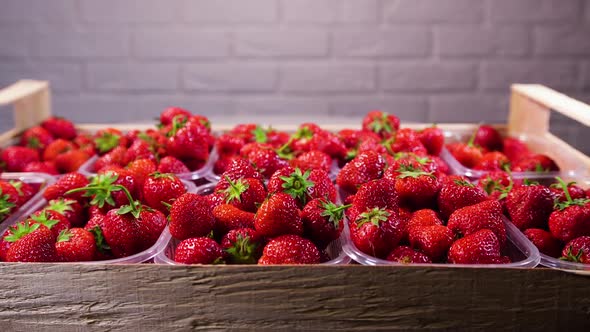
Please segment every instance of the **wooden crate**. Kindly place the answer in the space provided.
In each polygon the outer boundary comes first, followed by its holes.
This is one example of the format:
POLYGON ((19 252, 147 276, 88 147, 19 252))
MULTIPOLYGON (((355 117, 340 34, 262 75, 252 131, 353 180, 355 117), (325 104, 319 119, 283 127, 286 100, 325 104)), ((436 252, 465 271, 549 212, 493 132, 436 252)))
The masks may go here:
MULTIPOLYGON (((291 330, 411 330, 415 329, 460 330, 483 329, 549 330, 582 329, 590 326, 590 289, 587 277, 542 268, 523 269, 440 268, 376 266, 193 266, 72 264, 34 264, 0 263, 0 331, 58 330, 62 331, 115 330, 159 331, 164 330, 245 330, 268 331, 291 330)), ((549 118, 551 110, 561 113, 590 127, 590 107, 545 87, 536 85, 513 85, 509 122, 501 127, 512 135, 534 135, 559 148, 552 155, 563 168, 590 168, 590 159, 549 132, 549 118)), ((0 92, 0 104, 14 104, 15 127, 0 136, 0 143, 6 144, 25 128, 38 123, 51 114, 48 82, 22 81, 0 92)), ((463 124, 440 124, 445 131, 472 131, 477 125, 463 124)), ((94 131, 105 125, 88 124, 78 126, 84 130, 94 131)), ((128 124, 114 126, 123 129, 138 127, 128 124)))

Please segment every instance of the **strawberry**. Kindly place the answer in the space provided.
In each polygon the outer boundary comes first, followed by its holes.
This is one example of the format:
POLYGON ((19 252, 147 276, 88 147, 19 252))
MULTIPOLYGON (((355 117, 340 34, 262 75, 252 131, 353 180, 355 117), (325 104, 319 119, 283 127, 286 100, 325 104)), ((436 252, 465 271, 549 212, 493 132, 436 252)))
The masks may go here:
POLYGON ((387 257, 386 260, 394 262, 402 263, 407 264, 425 264, 432 263, 432 259, 423 253, 406 246, 399 246, 392 251, 387 257))
MULTIPOLYGON (((18 196, 18 202, 15 204, 18 206, 22 206, 27 202, 34 196, 37 191, 33 186, 19 180, 13 180, 8 183, 16 189, 18 196)), ((0 183, 0 195, 2 194, 3 190, 6 187, 1 180, 0 183)))
POLYGON ((399 130, 396 134, 394 138, 391 138, 384 142, 385 146, 390 153, 405 152, 409 152, 414 153, 420 155, 426 155, 427 151, 426 149, 420 140, 418 134, 413 130, 409 128, 404 128, 399 130))
POLYGON ((184 240, 193 237, 199 237, 208 235, 213 229, 215 224, 215 220, 208 199, 199 195, 191 193, 185 193, 174 202, 170 210, 170 217, 169 230, 173 237, 179 240, 184 240))
POLYGON ((238 158, 240 157, 232 156, 223 156, 218 158, 215 162, 213 166, 213 173, 216 174, 221 174, 225 172, 228 168, 230 164, 234 161, 234 159, 238 158))
POLYGON ((399 118, 394 115, 389 114, 381 111, 375 110, 367 113, 362 122, 362 129, 366 131, 371 131, 376 133, 382 137, 389 137, 395 134, 395 133, 399 128, 400 122, 399 118))
MULTIPOLYGON (((587 197, 586 192, 574 182, 568 182, 567 185, 567 190, 572 200, 590 198, 590 197, 587 197)), ((554 199, 554 201, 563 202, 567 201, 567 198, 564 192, 564 190, 559 183, 554 183, 549 186, 549 189, 554 199)))
POLYGON ((177 263, 186 264, 219 264, 224 262, 225 254, 222 247, 216 242, 210 238, 204 237, 200 237, 196 238, 191 238, 181 241, 176 248, 174 259, 177 263))
POLYGON ((409 233, 413 232, 413 228, 439 225, 443 225, 443 222, 435 211, 430 209, 423 209, 414 212, 408 220, 406 228, 409 233))
POLYGON ((52 135, 45 129, 39 126, 35 126, 28 129, 22 134, 20 141, 20 145, 34 149, 42 152, 46 147, 52 143, 54 139, 52 135))
POLYGON ((128 141, 124 134, 119 130, 112 128, 105 128, 107 129, 99 130, 94 136, 94 144, 99 154, 103 154, 109 152, 117 147, 126 148, 128 141))
POLYGON ((44 208, 47 210, 51 210, 64 216, 72 227, 81 227, 86 221, 86 214, 83 206, 77 201, 73 199, 60 198, 49 201, 48 205, 44 208))
POLYGON ((566 244, 562 252, 562 257, 559 259, 563 260, 586 264, 590 264, 590 236, 583 236, 573 239, 566 244))
POLYGON ((411 247, 424 253, 434 261, 440 261, 445 255, 452 244, 454 239, 453 232, 445 226, 439 225, 433 225, 431 226, 417 226, 412 228, 408 235, 409 240, 411 247))
POLYGON ((486 193, 480 188, 472 184, 465 178, 461 176, 448 176, 443 182, 437 200, 439 209, 443 218, 448 218, 454 211, 463 207, 479 203, 487 199, 486 193))
POLYGON ((61 154, 75 149, 75 145, 71 142, 63 139, 57 139, 48 144, 43 153, 42 157, 44 161, 53 161, 61 154))
POLYGON ((214 192, 212 193, 204 196, 207 200, 211 208, 212 209, 219 205, 224 204, 226 204, 226 200, 225 195, 223 192, 214 192))
POLYGON ((190 171, 186 165, 176 158, 171 156, 167 156, 163 158, 162 157, 156 171, 163 173, 169 173, 180 174, 189 173, 190 171))
POLYGON ((513 171, 518 172, 552 172, 559 171, 559 168, 555 161, 545 155, 539 154, 534 154, 520 159, 513 167, 513 171))
POLYGON ((147 250, 149 248, 154 245, 161 235, 167 224, 167 220, 166 215, 159 211, 143 205, 140 209, 139 217, 136 216, 139 240, 139 251, 147 250))
POLYGON ((0 157, 0 162, 3 162, 7 172, 22 172, 25 167, 28 163, 35 162, 39 162, 39 154, 37 150, 26 147, 14 146, 9 146, 1 152, 0 157))
MULTIPOLYGON (((133 161, 128 164, 127 168, 131 173, 137 181, 140 190, 143 190, 143 186, 146 179, 151 174, 156 172, 156 165, 153 160, 147 159, 138 159, 133 161)), ((165 173, 164 171, 159 173, 165 173)))
POLYGON ((531 153, 525 143, 516 138, 507 137, 503 141, 503 152, 508 158, 512 163, 516 163, 521 159, 528 157, 531 153))
POLYGON ((173 174, 167 173, 160 173, 156 172, 148 176, 143 185, 143 199, 147 205, 164 213, 168 213, 168 207, 179 197, 186 192, 186 188, 180 179, 173 174))
POLYGON ((419 134, 419 139, 420 141, 426 149, 429 155, 438 156, 441 152, 444 145, 444 135, 442 130, 435 126, 423 129, 419 134))
POLYGON ((267 193, 263 183, 259 179, 251 178, 240 179, 233 181, 228 177, 225 179, 230 186, 217 192, 222 193, 224 203, 231 204, 244 211, 253 212, 253 213, 257 211, 259 205, 263 202, 267 195, 267 193))
POLYGON ((229 134, 233 136, 237 136, 243 138, 244 140, 245 141, 250 142, 255 140, 255 137, 254 132, 258 126, 259 125, 253 124, 238 124, 227 134, 229 134))
POLYGON ((75 127, 73 123, 63 118, 57 117, 50 117, 41 123, 41 126, 45 129, 55 138, 61 138, 67 140, 73 140, 77 135, 75 127))
POLYGON ((321 198, 317 198, 308 202, 302 211, 301 215, 304 228, 304 233, 308 239, 312 240, 319 249, 325 249, 330 243, 339 238, 344 226, 343 224, 344 210, 350 206, 344 205, 337 205, 330 201, 321 198))
POLYGON ((415 208, 432 207, 440 190, 441 186, 436 177, 431 173, 424 172, 410 166, 399 168, 400 173, 395 182, 395 190, 397 193, 402 204, 415 208))
POLYGON ((31 172, 44 173, 52 175, 58 175, 59 173, 54 163, 50 161, 46 161, 48 162, 31 162, 26 165, 23 169, 22 171, 25 172, 31 172))
POLYGON ((222 190, 228 188, 230 184, 227 179, 231 179, 232 181, 236 181, 242 178, 253 178, 263 180, 263 177, 261 173, 257 171, 249 161, 241 158, 236 158, 230 165, 228 169, 224 172, 215 188, 216 191, 222 190))
POLYGON ((20 205, 19 206, 20 197, 17 189, 8 182, 0 181, 0 221, 2 221, 6 218, 11 215, 13 211, 17 209, 20 205))
POLYGON ((507 157, 503 153, 496 151, 484 153, 477 163, 473 168, 476 170, 491 171, 500 171, 509 169, 510 163, 507 157))
POLYGON ((509 173, 502 171, 494 171, 488 173, 483 177, 478 180, 477 185, 485 191, 489 195, 493 196, 494 198, 498 198, 504 194, 502 198, 505 198, 508 193, 512 188, 513 182, 509 173))
POLYGON ((38 223, 43 225, 50 229, 56 238, 60 233, 62 231, 71 228, 71 225, 68 219, 63 215, 55 211, 44 209, 33 213, 29 218, 32 223, 38 223))
POLYGON ((567 185, 561 178, 557 177, 557 179, 561 185, 567 200, 560 202, 556 202, 555 209, 549 217, 549 229, 554 237, 564 242, 568 242, 578 237, 585 236, 590 236, 590 199, 572 199, 567 189, 567 185))
POLYGON ((540 252, 551 257, 559 257, 561 253, 562 246, 559 240, 553 237, 551 233, 545 230, 536 228, 530 228, 523 232, 528 239, 537 247, 540 252))
POLYGON ((331 201, 335 201, 336 197, 336 189, 326 172, 322 170, 316 169, 302 173, 299 168, 294 169, 290 167, 286 167, 274 173, 268 183, 268 189, 269 193, 283 192, 287 193, 297 200, 298 204, 302 207, 310 200, 316 198, 326 198, 331 201))
POLYGON ((244 138, 228 134, 225 134, 218 137, 216 141, 215 145, 217 152, 220 156, 236 155, 240 153, 240 149, 247 143, 244 138))
POLYGON ((448 254, 448 262, 454 264, 493 264, 502 263, 500 249, 500 244, 494 232, 488 229, 481 229, 454 242, 450 248, 448 254))
POLYGON ((79 192, 68 194, 66 196, 66 192, 75 189, 84 187, 89 184, 88 179, 83 175, 79 173, 68 173, 59 178, 55 183, 47 187, 43 193, 43 197, 48 201, 64 197, 71 198, 79 201, 83 201, 83 193, 79 192))
POLYGON ((346 148, 343 142, 334 134, 323 130, 313 135, 309 142, 308 150, 302 150, 307 152, 316 150, 327 154, 332 158, 341 159, 346 156, 346 148))
POLYGON ((247 159, 267 178, 273 175, 277 171, 288 166, 289 165, 287 161, 280 158, 276 151, 269 149, 256 149, 247 155, 247 159))
POLYGON ((123 169, 115 170, 102 171, 97 174, 86 187, 80 190, 87 192, 83 195, 87 197, 92 197, 91 205, 97 205, 102 208, 106 203, 112 207, 119 207, 130 203, 126 191, 121 189, 121 187, 125 188, 130 193, 133 198, 139 197, 139 186, 130 171, 123 169))
POLYGON ((176 121, 178 120, 174 117, 172 130, 168 134, 168 138, 166 145, 169 154, 181 160, 197 160, 204 161, 208 160, 209 155, 208 132, 206 127, 188 122, 184 123, 176 121))
POLYGON ((292 196, 286 193, 279 192, 272 195, 263 202, 256 213, 254 224, 256 231, 262 236, 269 237, 273 237, 285 234, 292 234, 301 235, 303 232, 303 224, 301 218, 301 212, 298 208, 296 201, 292 196))
POLYGON ((327 172, 330 172, 332 165, 332 158, 327 154, 323 152, 315 150, 305 152, 300 155, 295 159, 291 160, 291 166, 295 168, 299 168, 305 171, 306 170, 321 169, 327 172))
POLYGON ((529 228, 543 228, 547 223, 549 217, 553 210, 553 198, 550 191, 545 187, 538 185, 531 185, 529 186, 523 185, 512 189, 508 194, 505 202, 507 214, 513 224, 521 230, 525 230, 529 228))
POLYGON ((66 152, 59 155, 55 158, 55 164, 57 168, 60 173, 65 173, 74 172, 78 170, 90 157, 87 153, 81 150, 73 150, 66 152))
POLYGON ((397 194, 395 191, 395 182, 385 178, 373 180, 361 185, 354 198, 352 201, 354 206, 359 212, 363 212, 369 209, 377 208, 393 210, 397 210, 399 205, 399 199, 397 194))
MULTIPOLYGON (((358 145, 361 131, 353 129, 349 129, 347 128, 339 131, 337 134, 339 138, 344 144, 347 149, 353 148, 357 146, 358 145)), ((379 138, 376 139, 379 140, 379 138)))
POLYGON ((4 236, 4 241, 9 242, 10 245, 6 252, 6 262, 53 262, 57 261, 57 254, 55 248, 55 242, 56 238, 50 229, 43 225, 36 223, 30 223, 27 219, 10 229, 10 235, 4 236))
POLYGON ((320 253, 316 246, 309 240, 296 235, 288 234, 290 235, 283 235, 270 240, 269 242, 264 248, 262 256, 257 263, 260 265, 289 264, 320 264, 320 253))
POLYGON ((482 202, 455 210, 449 218, 447 226, 457 237, 464 236, 474 233, 482 229, 488 229, 493 231, 502 247, 506 241, 506 228, 503 221, 502 214, 502 207, 500 203, 494 200, 487 200, 482 202))
POLYGON ((216 230, 221 234, 225 234, 230 230, 242 228, 254 228, 255 213, 243 211, 233 205, 227 204, 221 204, 212 209, 212 213, 215 218, 215 222, 216 230))
POLYGON ((469 141, 467 144, 463 143, 452 143, 447 146, 448 150, 459 163, 468 168, 473 168, 479 163, 483 156, 483 153, 480 147, 473 145, 473 141, 469 141))
POLYGON ((155 152, 153 147, 149 143, 142 139, 136 139, 126 151, 124 159, 126 164, 132 161, 139 159, 145 159, 156 160, 155 152))
POLYGON ((398 214, 391 210, 377 208, 373 208, 362 213, 355 220, 350 223, 350 235, 351 239, 357 248, 363 252, 378 258, 385 258, 398 244, 404 236, 405 226, 403 220, 396 215, 398 214))
POLYGON ((96 172, 98 172, 105 168, 105 167, 113 165, 117 166, 122 167, 126 165, 126 148, 121 146, 116 146, 108 152, 97 159, 97 160, 93 167, 96 172))
POLYGON ((498 131, 494 128, 488 125, 480 125, 477 130, 475 134, 474 143, 475 144, 489 151, 502 151, 503 147, 503 141, 502 137, 498 131))
POLYGON ((169 125, 173 123, 173 119, 177 117, 177 121, 181 121, 186 120, 193 115, 187 110, 183 109, 179 107, 167 107, 160 115, 160 121, 161 125, 169 125))
POLYGON ((350 193, 355 193, 360 185, 369 181, 382 177, 385 166, 385 159, 379 154, 372 151, 366 151, 356 156, 353 160, 344 166, 339 173, 336 179, 336 183, 344 190, 350 193))
POLYGON ((227 254, 229 263, 240 264, 256 264, 262 254, 263 246, 263 242, 253 228, 240 228, 231 230, 225 235, 223 237, 220 244, 227 254))
POLYGON ((92 261, 94 259, 96 252, 96 246, 95 239, 92 233, 82 228, 71 228, 61 232, 57 238, 55 248, 59 261, 64 262, 92 261))
MULTIPOLYGON (((73 143, 81 150, 85 151, 88 155, 92 156, 96 154, 95 148, 94 141, 92 136, 88 134, 80 134, 74 139, 73 143)), ((56 146, 56 150, 59 151, 59 150, 56 146)), ((59 143, 62 145, 63 147, 63 143, 59 143)), ((55 154, 58 154, 62 152, 59 152, 55 154)), ((65 140, 64 140, 66 142, 70 142, 65 140)))

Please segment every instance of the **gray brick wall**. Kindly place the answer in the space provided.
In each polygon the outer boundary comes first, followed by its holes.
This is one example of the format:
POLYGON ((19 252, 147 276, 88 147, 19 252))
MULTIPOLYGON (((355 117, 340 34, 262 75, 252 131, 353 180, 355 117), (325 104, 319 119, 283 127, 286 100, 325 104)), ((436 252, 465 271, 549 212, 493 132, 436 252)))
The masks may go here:
MULTIPOLYGON (((180 105, 213 117, 232 116, 250 119, 254 116, 299 116, 302 121, 321 116, 338 117, 354 121, 369 109, 379 108, 398 114, 405 121, 448 122, 504 121, 507 113, 508 85, 514 82, 543 83, 585 100, 590 100, 590 1, 581 0, 164 0, 3 0, 0 4, 0 85, 6 85, 20 78, 46 78, 53 83, 55 112, 77 120, 102 122, 150 120, 166 105, 180 105)), ((557 132, 580 142, 590 141, 579 138, 589 130, 568 130, 566 121, 556 121, 557 132)), ((2 111, 0 129, 6 129, 9 117, 2 111)))

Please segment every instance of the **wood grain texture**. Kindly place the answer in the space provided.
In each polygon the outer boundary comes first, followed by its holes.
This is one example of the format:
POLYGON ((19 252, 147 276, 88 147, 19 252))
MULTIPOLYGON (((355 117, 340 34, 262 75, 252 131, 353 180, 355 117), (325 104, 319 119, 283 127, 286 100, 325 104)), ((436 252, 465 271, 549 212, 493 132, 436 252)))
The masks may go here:
POLYGON ((578 330, 590 325, 590 290, 588 278, 546 269, 513 270, 505 269, 444 269, 411 267, 323 266, 299 267, 215 266, 101 265, 37 264, 0 264, 0 273, 3 278, 0 294, 0 325, 3 331, 28 331, 42 329, 66 331, 100 330, 164 331, 205 330, 247 330, 268 331, 291 330, 347 330, 358 331, 427 329, 432 330, 498 329, 553 330, 578 330))

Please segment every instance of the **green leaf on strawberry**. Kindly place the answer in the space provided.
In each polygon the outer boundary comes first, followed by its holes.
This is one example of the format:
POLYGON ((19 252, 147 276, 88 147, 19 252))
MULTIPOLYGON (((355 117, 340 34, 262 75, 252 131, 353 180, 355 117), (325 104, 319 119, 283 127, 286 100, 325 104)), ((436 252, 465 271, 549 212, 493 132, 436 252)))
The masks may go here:
POLYGON ((244 237, 239 233, 235 242, 233 246, 225 250, 231 258, 234 263, 241 264, 256 264, 258 259, 256 255, 258 247, 258 243, 251 242, 251 240, 249 236, 244 237))
POLYGON ((29 220, 26 220, 22 223, 18 223, 17 225, 10 228, 11 235, 6 236, 3 241, 10 242, 15 242, 27 235, 33 232, 39 228, 42 224, 36 223, 30 224, 29 220))
POLYGON ((34 221, 39 224, 41 224, 45 226, 50 229, 60 221, 53 219, 49 219, 48 215, 47 210, 43 210, 41 213, 37 214, 31 215, 30 219, 34 221))
POLYGON ((235 200, 241 203, 241 195, 249 188, 249 184, 242 181, 242 179, 238 179, 237 181, 233 181, 227 176, 225 176, 226 181, 229 183, 229 187, 221 191, 225 196, 225 202, 228 204, 235 200))
POLYGON ((291 175, 287 176, 282 176, 279 178, 285 182, 282 185, 283 191, 304 204, 307 203, 308 189, 314 186, 314 182, 309 180, 308 179, 312 171, 308 170, 304 173, 302 173, 300 168, 297 167, 291 175))
POLYGON ((119 145, 120 140, 120 136, 116 134, 109 132, 104 132, 101 136, 96 138, 95 141, 95 145, 97 149, 98 149, 100 153, 104 153, 109 151, 119 145))
POLYGON ((95 239, 96 247, 98 251, 104 254, 109 253, 111 248, 110 247, 106 242, 104 238, 104 236, 100 227, 99 226, 95 226, 89 230, 93 235, 95 239))
POLYGON ((580 206, 584 206, 590 202, 590 199, 584 198, 572 199, 568 189, 568 185, 561 177, 555 177, 561 187, 566 198, 566 201, 561 202, 557 199, 554 205, 555 209, 562 210, 566 209, 568 207, 576 205, 580 206))
POLYGON ((262 127, 258 125, 250 132, 254 135, 254 137, 256 142, 259 143, 266 143, 268 142, 268 138, 267 133, 269 132, 262 127))
POLYGON ((391 214, 387 211, 383 209, 378 208, 374 208, 370 210, 362 213, 361 213, 356 221, 357 227, 358 228, 362 227, 365 224, 370 223, 378 227, 382 221, 387 221, 391 214))
POLYGON ((74 235, 67 229, 65 229, 61 231, 57 238, 56 242, 66 242, 70 240, 70 238, 74 235))
POLYGON ((349 208, 352 204, 346 205, 338 205, 328 200, 322 200, 322 207, 323 211, 321 212, 321 216, 325 217, 329 217, 329 222, 333 223, 336 229, 338 227, 340 222, 343 218, 345 209, 349 208))

